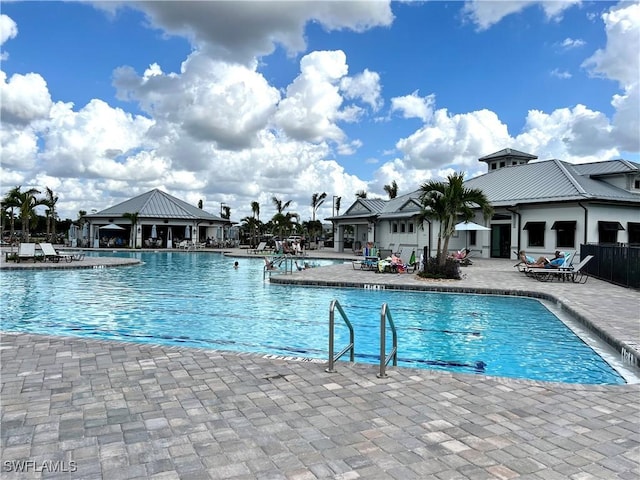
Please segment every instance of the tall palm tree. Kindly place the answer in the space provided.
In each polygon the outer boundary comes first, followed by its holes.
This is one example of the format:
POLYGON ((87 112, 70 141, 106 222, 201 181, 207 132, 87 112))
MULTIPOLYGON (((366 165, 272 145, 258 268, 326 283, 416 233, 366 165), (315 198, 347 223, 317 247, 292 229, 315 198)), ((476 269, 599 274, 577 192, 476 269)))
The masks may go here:
POLYGON ((390 185, 385 185, 384 188, 385 192, 389 195, 389 199, 393 199, 397 197, 398 191, 398 186, 395 180, 394 179, 390 185))
POLYGON ((221 217, 224 219, 229 219, 231 214, 231 207, 227 205, 222 205, 221 208, 221 217))
POLYGON ((251 204, 251 209, 254 217, 258 220, 259 220, 260 210, 260 206, 259 202, 255 201, 252 201, 251 204))
POLYGON ((8 211, 10 219, 10 237, 13 241, 15 234, 15 209, 20 209, 20 194, 21 186, 17 186, 10 189, 2 200, 2 207, 3 211, 8 211))
POLYGON ((47 220, 47 236, 50 241, 54 241, 56 237, 56 224, 57 220, 56 203, 58 202, 59 196, 54 194, 53 190, 47 186, 45 189, 45 198, 43 202, 48 209, 46 210, 47 220))
POLYGON ((20 204, 19 208, 22 227, 22 238, 24 242, 28 242, 29 237, 30 227, 37 225, 37 214, 35 208, 40 205, 44 205, 44 200, 36 198, 36 195, 41 193, 40 191, 34 188, 32 188, 23 192, 19 192, 18 199, 20 204))
POLYGON ((360 190, 355 193, 356 198, 365 199, 367 198, 367 192, 364 190, 360 190))
POLYGON ((341 197, 339 196, 335 198, 335 214, 338 215, 341 207, 341 197))
POLYGON ((126 212, 122 215, 124 219, 125 218, 130 220, 131 224, 129 243, 132 248, 136 248, 135 241, 136 237, 135 233, 136 229, 136 225, 138 221, 139 216, 139 212, 131 213, 126 212))
POLYGON ((291 200, 288 201, 283 203, 282 200, 278 199, 275 195, 274 197, 273 195, 272 200, 273 203, 276 208, 278 214, 282 214, 289 206, 291 204, 291 200))
POLYGON ((445 264, 449 240, 455 231, 455 225, 459 220, 466 221, 473 217, 474 208, 480 208, 486 221, 493 213, 493 208, 483 191, 479 189, 464 188, 464 172, 449 174, 446 182, 429 181, 420 187, 421 193, 420 198, 422 205, 421 214, 428 218, 436 218, 439 222, 439 231, 437 256, 440 266, 445 264))
POLYGON ((325 199, 327 195, 324 191, 323 193, 319 194, 317 193, 313 193, 311 201, 312 211, 312 221, 314 221, 315 223, 316 217, 316 213, 319 207, 321 206, 325 199))

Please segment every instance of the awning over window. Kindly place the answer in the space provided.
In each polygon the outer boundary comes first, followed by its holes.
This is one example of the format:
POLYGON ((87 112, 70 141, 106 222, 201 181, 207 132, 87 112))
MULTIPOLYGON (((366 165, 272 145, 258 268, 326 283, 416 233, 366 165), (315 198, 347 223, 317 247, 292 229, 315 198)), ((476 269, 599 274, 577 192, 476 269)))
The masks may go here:
POLYGON ((555 221, 552 226, 551 229, 556 230, 575 230, 576 228, 576 221, 555 221))
POLYGON ((542 221, 543 222, 528 222, 524 225, 523 230, 535 229, 536 228, 541 229, 545 229, 546 225, 546 222, 542 221))
POLYGON ((603 221, 599 221, 598 224, 600 230, 607 231, 615 231, 624 230, 624 229, 620 222, 603 221))

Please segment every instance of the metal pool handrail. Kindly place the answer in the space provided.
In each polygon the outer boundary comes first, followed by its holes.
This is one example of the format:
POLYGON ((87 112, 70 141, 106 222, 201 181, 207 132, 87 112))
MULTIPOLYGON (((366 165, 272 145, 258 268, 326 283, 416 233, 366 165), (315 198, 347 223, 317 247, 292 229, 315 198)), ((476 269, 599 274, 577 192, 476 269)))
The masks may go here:
POLYGON ((381 308, 380 323, 380 371, 377 377, 379 378, 383 378, 387 377, 385 369, 390 360, 393 359, 393 366, 397 366, 397 334, 390 310, 389 309, 387 303, 383 303, 381 308), (393 348, 387 357, 386 355, 386 320, 388 319, 392 334, 392 338, 393 348))
POLYGON ((335 373, 334 365, 337 360, 350 350, 350 362, 354 362, 355 353, 354 352, 354 330, 352 325, 337 299, 335 299, 330 303, 329 322, 329 360, 328 367, 324 370, 328 373, 335 373), (334 338, 335 316, 335 310, 337 309, 348 328, 350 333, 350 343, 340 352, 336 355, 334 355, 334 338))

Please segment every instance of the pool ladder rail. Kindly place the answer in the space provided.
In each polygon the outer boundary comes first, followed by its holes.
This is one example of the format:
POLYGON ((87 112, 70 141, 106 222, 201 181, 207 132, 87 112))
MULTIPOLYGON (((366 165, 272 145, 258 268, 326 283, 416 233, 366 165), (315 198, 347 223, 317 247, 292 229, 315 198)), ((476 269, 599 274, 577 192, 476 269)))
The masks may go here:
MULTIPOLYGON (((328 373, 335 373, 335 362, 342 357, 345 353, 350 352, 350 362, 354 363, 355 357, 355 336, 353 327, 342 307, 338 301, 334 299, 330 304, 329 315, 329 358, 328 367, 324 370, 328 373), (349 344, 338 353, 334 354, 335 332, 335 314, 336 308, 349 329, 350 339, 349 344)), ((380 319, 380 357, 378 378, 386 378, 386 368, 390 361, 393 361, 393 366, 397 366, 397 333, 390 310, 387 303, 383 303, 381 308, 380 319), (392 335, 392 348, 390 353, 386 355, 386 336, 387 320, 388 320, 392 335)))

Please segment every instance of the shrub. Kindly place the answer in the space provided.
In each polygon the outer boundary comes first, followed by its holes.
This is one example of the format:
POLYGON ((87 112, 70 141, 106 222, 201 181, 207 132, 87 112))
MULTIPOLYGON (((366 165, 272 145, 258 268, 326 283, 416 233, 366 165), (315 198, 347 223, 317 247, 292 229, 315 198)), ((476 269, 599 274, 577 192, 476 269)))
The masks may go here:
POLYGON ((448 279, 454 279, 458 280, 461 279, 460 266, 459 262, 453 259, 447 258, 444 265, 440 265, 436 257, 430 257, 425 262, 424 268, 418 275, 423 278, 448 279))

